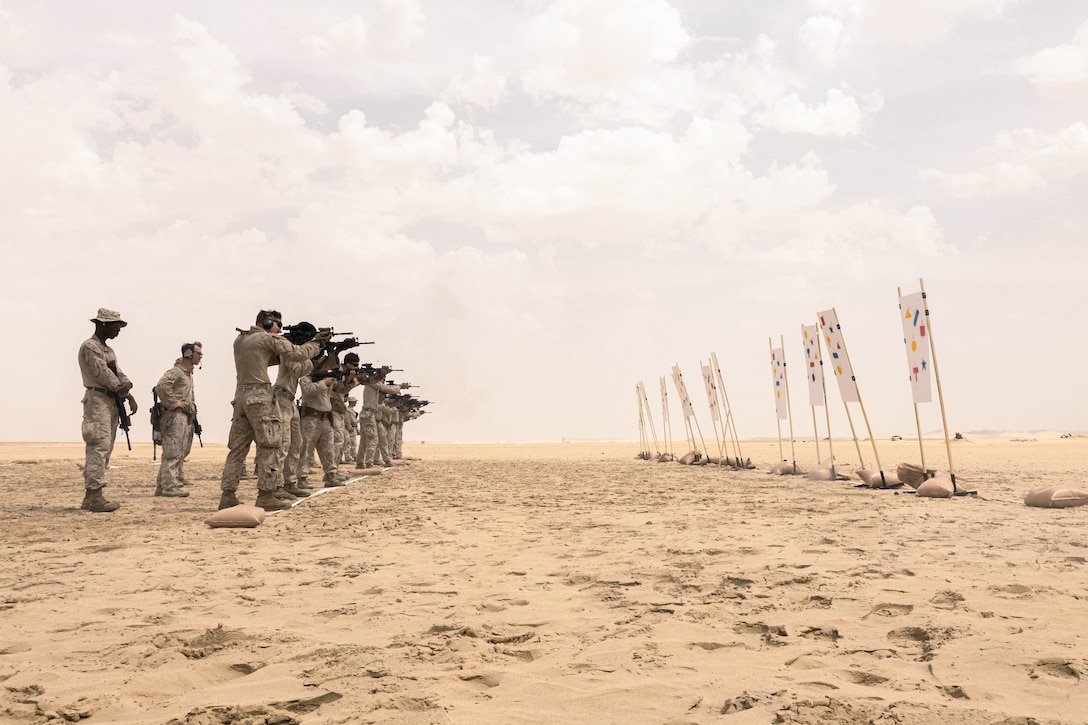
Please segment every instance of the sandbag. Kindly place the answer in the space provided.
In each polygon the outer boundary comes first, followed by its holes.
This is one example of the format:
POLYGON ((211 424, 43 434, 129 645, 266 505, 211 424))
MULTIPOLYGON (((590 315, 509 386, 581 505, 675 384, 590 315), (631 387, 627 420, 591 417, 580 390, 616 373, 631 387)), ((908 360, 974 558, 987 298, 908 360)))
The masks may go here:
POLYGON ((266 511, 262 508, 244 504, 240 504, 235 506, 220 510, 210 516, 205 522, 210 528, 255 528, 265 521, 266 511))
POLYGON ((695 465, 701 463, 702 455, 694 451, 691 451, 682 456, 678 461, 681 465, 695 465))
POLYGON ((903 485, 895 473, 884 471, 882 477, 882 471, 871 469, 859 469, 856 473, 860 479, 873 489, 887 489, 899 487, 903 485))
POLYGON ((1049 487, 1030 490, 1024 498, 1025 505, 1034 507, 1051 508, 1066 508, 1080 506, 1088 504, 1088 492, 1081 491, 1064 487, 1049 487))
POLYGON ((943 498, 948 498, 953 496, 955 492, 955 485, 948 474, 938 473, 933 477, 929 478, 920 484, 916 490, 916 495, 920 497, 943 498))
POLYGON ((920 484, 926 479, 926 472, 922 467, 911 463, 902 462, 897 465, 897 474, 902 482, 916 490, 920 484))

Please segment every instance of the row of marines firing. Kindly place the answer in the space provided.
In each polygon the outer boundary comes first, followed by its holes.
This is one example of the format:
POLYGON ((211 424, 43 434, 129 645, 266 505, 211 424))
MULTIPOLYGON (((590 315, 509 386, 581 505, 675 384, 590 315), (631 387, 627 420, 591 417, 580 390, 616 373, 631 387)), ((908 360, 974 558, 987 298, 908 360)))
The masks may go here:
MULTIPOLYGON (((233 347, 236 372, 236 387, 226 461, 222 472, 220 510, 239 504, 237 492, 251 445, 256 444, 257 505, 267 510, 285 510, 293 499, 309 495, 308 475, 314 450, 322 463, 324 487, 342 485, 349 478, 337 470, 351 426, 348 420, 348 392, 363 385, 362 409, 358 415, 359 445, 353 457, 357 471, 370 468, 379 460, 390 466, 402 438, 402 422, 420 417, 427 402, 400 392, 411 385, 385 379, 392 368, 361 365, 357 354, 348 352, 341 363, 339 353, 361 344, 355 338, 334 342, 332 328, 319 329, 305 322, 285 328, 278 310, 262 310, 249 330, 239 329, 233 347), (277 366, 277 382, 270 381, 268 367, 277 366), (302 390, 301 403, 294 402, 299 386, 302 390)), ((117 511, 119 504, 104 498, 105 476, 119 426, 128 434, 128 420, 138 409, 129 378, 119 369, 115 352, 107 343, 127 325, 118 312, 101 307, 94 319, 95 332, 79 349, 79 363, 84 385, 82 435, 86 445, 84 473, 85 495, 81 508, 93 512, 117 511)), ((201 362, 203 351, 200 342, 182 344, 182 355, 155 386, 156 408, 152 411, 161 432, 163 451, 155 495, 186 498, 183 464, 191 449, 194 433, 199 434, 192 372, 201 362)))

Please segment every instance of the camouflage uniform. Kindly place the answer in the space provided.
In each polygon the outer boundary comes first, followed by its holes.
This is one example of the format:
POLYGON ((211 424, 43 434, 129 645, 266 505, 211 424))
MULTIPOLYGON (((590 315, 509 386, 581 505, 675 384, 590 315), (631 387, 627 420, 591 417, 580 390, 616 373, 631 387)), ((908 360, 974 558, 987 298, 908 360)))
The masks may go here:
POLYGON ((194 433, 194 419, 196 415, 195 393, 192 373, 182 368, 180 358, 171 369, 164 373, 154 388, 163 408, 160 423, 163 437, 162 444, 162 457, 157 479, 156 493, 160 495, 178 491, 184 481, 183 467, 184 459, 190 454, 194 433), (178 401, 186 401, 183 409, 177 406, 178 401))
POLYGON ((346 405, 343 398, 347 391, 355 386, 355 383, 349 383, 345 380, 337 380, 330 389, 329 394, 332 415, 331 420, 333 439, 333 448, 338 464, 342 459, 341 455, 346 437, 345 426, 346 405))
POLYGON ((384 403, 379 406, 377 423, 378 429, 378 452, 382 459, 386 467, 392 466, 392 457, 390 451, 390 424, 392 420, 393 409, 384 403))
POLYGON ((284 457, 282 466, 284 486, 289 489, 297 485, 302 445, 302 436, 299 412, 295 402, 299 379, 313 371, 313 364, 312 360, 298 361, 286 359, 281 356, 276 383, 273 388, 275 398, 279 407, 281 420, 283 424, 282 452, 284 457))
POLYGON ((345 463, 354 463, 356 456, 356 451, 358 432, 358 427, 357 414, 354 407, 356 401, 353 399, 347 399, 345 407, 344 419, 345 427, 345 439, 342 451, 342 456, 341 460, 345 463))
POLYGON ((228 441, 229 452, 225 462, 221 482, 221 490, 233 494, 237 489, 250 445, 255 442, 257 446, 256 459, 258 491, 274 491, 282 484, 281 449, 283 436, 279 405, 275 402, 267 370, 270 363, 279 357, 301 362, 309 359, 321 351, 322 341, 312 341, 296 347, 289 340, 252 325, 249 330, 241 331, 233 345, 236 373, 236 393, 232 403, 234 410, 228 441))
POLYGON ((379 445, 379 435, 378 420, 380 416, 379 407, 384 394, 391 394, 399 392, 400 388, 383 382, 373 381, 364 385, 362 408, 359 414, 359 431, 360 435, 356 460, 356 468, 369 468, 374 467, 379 445))
POLYGON ((84 479, 85 489, 91 491, 105 487, 105 472, 108 468, 117 433, 119 422, 116 392, 131 381, 118 366, 115 351, 99 338, 92 336, 81 344, 78 354, 78 360, 85 392, 82 401, 83 408, 82 437, 86 445, 85 454, 84 479))
POLYGON ((394 418, 390 430, 391 442, 391 455, 393 459, 402 459, 403 423, 404 413, 398 408, 394 410, 394 418))
POLYGON ((326 485, 337 485, 338 462, 334 442, 332 423, 333 413, 330 398, 330 386, 322 381, 314 382, 310 376, 305 376, 300 379, 302 394, 301 427, 302 438, 301 465, 298 474, 300 484, 307 479, 311 466, 311 461, 315 450, 320 460, 324 474, 322 482, 326 485))

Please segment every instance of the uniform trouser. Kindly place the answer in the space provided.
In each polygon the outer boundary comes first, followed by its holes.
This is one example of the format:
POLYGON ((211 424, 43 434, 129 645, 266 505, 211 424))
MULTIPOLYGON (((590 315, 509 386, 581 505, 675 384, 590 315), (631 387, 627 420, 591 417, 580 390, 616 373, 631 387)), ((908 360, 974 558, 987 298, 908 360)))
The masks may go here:
POLYGON ((386 466, 391 466, 391 458, 389 446, 389 424, 383 421, 379 420, 377 424, 378 431, 377 438, 378 453, 386 466))
POLYGON ((346 462, 354 462, 356 458, 357 435, 356 430, 351 427, 345 427, 345 437, 342 453, 342 459, 346 462))
POLYGON ((333 432, 333 445, 337 461, 339 464, 346 436, 345 426, 343 418, 343 413, 334 411, 331 423, 333 432))
POLYGON ((271 491, 283 484, 281 465, 282 426, 279 409, 272 396, 271 384, 239 386, 233 402, 234 412, 228 439, 228 453, 221 480, 221 490, 226 491, 236 491, 242 474, 251 443, 256 443, 257 487, 259 491, 271 491))
POLYGON ((194 434, 193 419, 183 411, 175 409, 163 412, 160 424, 163 436, 161 461, 157 478, 157 487, 163 491, 177 490, 184 479, 183 470, 183 462, 191 451, 194 434))
POLYGON ((368 468, 374 465, 378 441, 378 432, 375 411, 364 409, 359 416, 359 442, 356 457, 356 467, 363 468, 368 468))
POLYGON ((403 422, 396 422, 392 424, 390 431, 392 436, 391 447, 391 454, 394 459, 402 459, 402 454, 403 422))
POLYGON ((302 446, 302 438, 299 412, 292 396, 284 392, 276 393, 276 399, 280 409, 280 416, 283 423, 282 429, 283 435, 281 448, 284 456, 282 468, 282 474, 285 486, 291 486, 297 483, 300 457, 302 446))
POLYGON ((100 489, 105 486, 105 472, 108 468, 110 459, 115 442, 119 423, 116 399, 113 394, 87 389, 83 398, 83 417, 81 429, 83 439, 86 445, 84 472, 84 481, 86 490, 100 489))
POLYGON ((327 414, 312 414, 301 417, 302 443, 302 453, 300 457, 301 465, 297 475, 300 480, 307 479, 311 467, 310 460, 316 451, 326 477, 335 476, 338 471, 338 459, 335 454, 332 424, 327 414))

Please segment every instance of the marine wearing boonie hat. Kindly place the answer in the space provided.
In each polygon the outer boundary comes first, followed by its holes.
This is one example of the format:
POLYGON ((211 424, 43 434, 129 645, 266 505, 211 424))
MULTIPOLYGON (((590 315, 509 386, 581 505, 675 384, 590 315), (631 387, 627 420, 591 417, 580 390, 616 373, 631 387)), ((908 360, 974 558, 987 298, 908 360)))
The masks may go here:
POLYGON ((89 321, 100 323, 120 323, 121 327, 127 326, 128 323, 122 319, 119 312, 104 307, 98 309, 97 315, 89 321))

